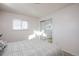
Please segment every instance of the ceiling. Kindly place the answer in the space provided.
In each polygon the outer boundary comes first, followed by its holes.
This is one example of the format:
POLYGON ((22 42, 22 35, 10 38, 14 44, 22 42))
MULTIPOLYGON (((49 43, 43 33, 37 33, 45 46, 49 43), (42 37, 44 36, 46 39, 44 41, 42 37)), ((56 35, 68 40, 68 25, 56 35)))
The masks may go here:
POLYGON ((39 18, 41 18, 51 14, 55 12, 60 9, 70 5, 71 4, 65 3, 0 3, 0 9, 1 11, 5 11, 15 13, 22 14, 28 16, 39 18))

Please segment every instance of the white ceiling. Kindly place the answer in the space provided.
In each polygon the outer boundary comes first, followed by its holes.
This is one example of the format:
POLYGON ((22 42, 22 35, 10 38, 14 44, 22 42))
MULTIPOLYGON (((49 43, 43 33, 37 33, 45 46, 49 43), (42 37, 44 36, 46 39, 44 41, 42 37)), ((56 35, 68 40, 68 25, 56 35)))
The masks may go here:
POLYGON ((8 11, 9 12, 22 14, 28 16, 35 17, 39 18, 44 17, 51 14, 60 9, 70 5, 71 4, 65 3, 2 3, 4 4, 0 4, 0 10, 4 11, 8 11))

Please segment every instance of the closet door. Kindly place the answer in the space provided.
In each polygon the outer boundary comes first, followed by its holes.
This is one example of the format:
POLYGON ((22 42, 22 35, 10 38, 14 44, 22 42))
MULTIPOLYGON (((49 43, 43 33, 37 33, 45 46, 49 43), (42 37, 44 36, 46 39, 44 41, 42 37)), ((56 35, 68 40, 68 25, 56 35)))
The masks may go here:
POLYGON ((43 39, 43 37, 41 37, 41 39, 46 40, 47 40, 47 41, 52 43, 52 18, 51 18, 47 20, 40 21, 40 30, 46 32, 44 33, 48 36, 47 37, 43 39))

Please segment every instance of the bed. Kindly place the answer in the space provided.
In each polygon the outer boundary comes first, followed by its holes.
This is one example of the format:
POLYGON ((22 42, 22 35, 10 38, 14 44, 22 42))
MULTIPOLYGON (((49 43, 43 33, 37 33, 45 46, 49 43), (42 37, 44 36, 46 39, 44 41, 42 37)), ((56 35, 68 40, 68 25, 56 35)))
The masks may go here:
POLYGON ((26 40, 17 42, 8 43, 7 46, 2 53, 2 56, 62 56, 63 55, 61 49, 55 45, 42 40, 26 40))

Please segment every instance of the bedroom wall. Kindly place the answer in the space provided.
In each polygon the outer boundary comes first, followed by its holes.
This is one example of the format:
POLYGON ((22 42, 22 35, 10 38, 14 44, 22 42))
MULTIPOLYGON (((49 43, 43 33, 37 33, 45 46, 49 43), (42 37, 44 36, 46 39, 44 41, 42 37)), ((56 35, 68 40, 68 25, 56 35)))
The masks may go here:
POLYGON ((74 55, 79 55, 79 4, 74 4, 72 5, 67 7, 60 10, 52 15, 53 19, 54 26, 53 24, 54 28, 53 30, 54 36, 53 35, 54 38, 54 43, 56 44, 63 49, 63 50, 68 52, 74 55))
POLYGON ((26 39, 27 40, 29 35, 33 33, 33 30, 39 30, 39 20, 36 18, 31 17, 27 16, 20 15, 6 12, 0 11, 0 32, 4 34, 3 35, 2 40, 5 40, 9 42, 12 42, 24 40, 26 39), (12 29, 12 21, 16 19, 18 19, 23 20, 28 22, 28 29, 23 31, 17 31, 12 29))

